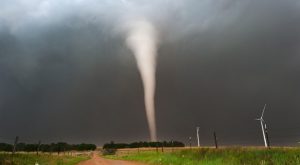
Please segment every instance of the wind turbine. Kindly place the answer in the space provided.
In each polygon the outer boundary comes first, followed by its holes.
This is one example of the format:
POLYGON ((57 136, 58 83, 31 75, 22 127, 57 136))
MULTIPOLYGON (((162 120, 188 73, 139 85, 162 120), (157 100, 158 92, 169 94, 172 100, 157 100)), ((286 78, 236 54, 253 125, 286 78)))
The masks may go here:
POLYGON ((265 133, 266 129, 266 125, 264 119, 263 121, 263 116, 266 108, 266 104, 265 104, 263 109, 262 114, 260 118, 254 119, 260 121, 262 130, 263 137, 264 141, 265 147, 268 147, 268 144, 266 136, 266 131, 265 133))
POLYGON ((200 127, 196 127, 197 131, 197 139, 198 147, 200 147, 199 133, 199 131, 200 127))

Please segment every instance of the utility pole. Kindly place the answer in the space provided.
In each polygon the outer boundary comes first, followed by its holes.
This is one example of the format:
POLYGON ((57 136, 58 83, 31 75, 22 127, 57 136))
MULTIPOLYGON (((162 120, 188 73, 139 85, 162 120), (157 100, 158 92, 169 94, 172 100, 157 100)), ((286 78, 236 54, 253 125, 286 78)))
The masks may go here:
POLYGON ((20 137, 16 136, 13 148, 13 150, 12 154, 14 155, 16 151, 17 146, 19 138, 20 137))
POLYGON ((171 152, 173 153, 174 148, 173 141, 172 139, 171 141, 171 152))
POLYGON ((199 131, 200 127, 195 128, 197 129, 197 142, 199 148, 200 146, 199 133, 199 131))
POLYGON ((37 147, 37 155, 39 155, 40 145, 41 145, 41 141, 39 140, 37 147))
POLYGON ((218 143, 216 133, 215 131, 214 133, 213 136, 214 134, 215 147, 217 150, 218 148, 218 143))
POLYGON ((18 144, 19 137, 17 136, 16 136, 13 148, 12 152, 12 156, 11 159, 13 165, 14 163, 14 155, 16 151, 17 144, 18 144))
POLYGON ((192 137, 189 137, 189 144, 191 150, 191 141, 192 137))

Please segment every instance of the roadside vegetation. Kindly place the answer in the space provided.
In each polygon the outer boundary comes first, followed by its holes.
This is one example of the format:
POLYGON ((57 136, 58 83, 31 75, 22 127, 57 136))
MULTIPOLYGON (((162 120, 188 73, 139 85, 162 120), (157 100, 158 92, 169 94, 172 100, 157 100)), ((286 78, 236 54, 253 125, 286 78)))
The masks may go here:
POLYGON ((17 143, 15 146, 11 144, 4 143, 0 143, 0 165, 35 165, 36 163, 39 165, 75 165, 80 162, 89 159, 88 152, 82 152, 85 151, 91 151, 96 149, 96 145, 92 144, 70 144, 63 142, 57 142, 59 143, 43 144, 35 144, 17 143))
POLYGON ((0 153, 0 165, 35 165, 35 163, 38 163, 40 165, 75 165, 82 161, 89 159, 89 157, 88 155, 84 155, 72 156, 63 155, 57 156, 59 155, 44 154, 46 153, 37 155, 32 153, 18 153, 12 156, 12 154, 10 153, 0 153))
MULTIPOLYGON (((96 149, 96 145, 92 144, 87 144, 83 143, 79 144, 70 144, 63 142, 57 142, 59 143, 43 144, 34 144, 18 143, 16 146, 16 151, 35 152, 33 151, 52 152, 56 152, 59 154, 60 152, 71 151, 83 151, 94 150, 96 149)), ((4 143, 0 143, 0 151, 11 152, 13 149, 13 145, 11 144, 4 143)))
POLYGON ((136 152, 132 152, 128 154, 124 155, 109 155, 105 157, 113 159, 122 159, 127 160, 138 161, 147 163, 155 165, 300 165, 300 148, 274 148, 270 149, 256 148, 222 148, 218 149, 208 148, 202 148, 200 149, 189 149, 179 150, 172 152, 156 152, 150 151, 136 152))

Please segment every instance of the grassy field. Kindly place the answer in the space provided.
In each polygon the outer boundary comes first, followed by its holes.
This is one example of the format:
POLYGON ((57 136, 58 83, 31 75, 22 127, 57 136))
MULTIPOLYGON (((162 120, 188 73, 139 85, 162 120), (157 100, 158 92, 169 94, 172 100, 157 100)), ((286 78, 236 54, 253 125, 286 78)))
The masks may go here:
POLYGON ((38 156, 35 154, 29 154, 21 153, 15 154, 12 158, 11 154, 4 153, 0 153, 0 165, 35 165, 35 164, 37 161, 39 165, 74 165, 81 161, 89 159, 89 155, 71 156, 61 156, 46 154, 41 154, 38 156))
POLYGON ((270 149, 256 148, 223 148, 219 149, 205 148, 199 149, 191 149, 179 150, 172 152, 160 152, 150 151, 130 152, 126 154, 107 156, 105 157, 112 159, 121 159, 137 161, 145 162, 150 164, 157 165, 300 165, 300 148, 274 148, 270 149))

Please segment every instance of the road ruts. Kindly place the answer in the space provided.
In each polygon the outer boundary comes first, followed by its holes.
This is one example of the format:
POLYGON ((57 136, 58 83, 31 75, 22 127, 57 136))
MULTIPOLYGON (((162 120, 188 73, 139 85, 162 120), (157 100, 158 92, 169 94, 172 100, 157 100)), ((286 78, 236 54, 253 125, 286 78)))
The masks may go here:
POLYGON ((92 158, 86 161, 84 161, 78 164, 79 165, 146 165, 144 164, 133 162, 117 160, 110 160, 102 158, 95 152, 93 152, 92 157, 92 158))

